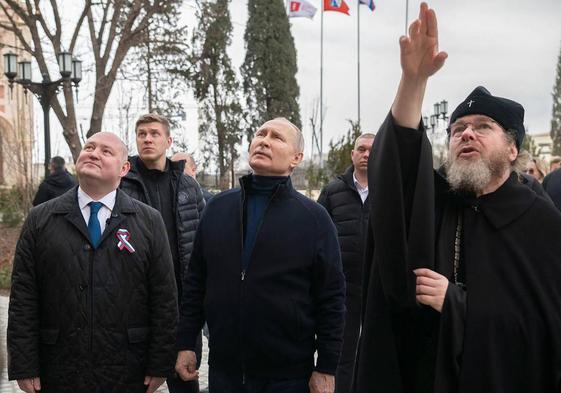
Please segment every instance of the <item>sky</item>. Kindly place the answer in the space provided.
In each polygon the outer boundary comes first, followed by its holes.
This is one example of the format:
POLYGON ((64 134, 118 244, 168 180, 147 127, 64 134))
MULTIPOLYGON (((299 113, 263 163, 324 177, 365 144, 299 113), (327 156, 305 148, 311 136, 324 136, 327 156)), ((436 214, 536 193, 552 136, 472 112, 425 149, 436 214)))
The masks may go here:
MULTIPOLYGON (((431 115, 434 102, 448 100, 451 112, 477 85, 483 85, 495 95, 511 98, 521 103, 526 109, 525 122, 530 134, 549 132, 552 106, 551 94, 555 78, 555 70, 561 47, 561 0, 434 0, 428 4, 437 12, 440 37, 440 49, 446 51, 449 57, 445 65, 429 82, 424 103, 424 114, 431 115)), ((377 0, 374 13, 365 6, 360 6, 361 68, 361 117, 363 130, 376 132, 390 109, 400 77, 398 40, 405 30, 405 0, 377 0)), ((344 134, 348 128, 348 119, 357 120, 357 0, 346 0, 351 10, 350 16, 334 12, 324 12, 324 152, 330 139, 344 134)), ((309 151, 311 132, 309 121, 315 102, 319 101, 320 81, 320 14, 319 10, 313 20, 305 18, 291 18, 291 29, 296 45, 298 60, 297 78, 300 88, 300 104, 303 129, 309 151)), ((243 37, 247 15, 247 0, 232 0, 230 9, 234 28, 233 44, 228 51, 237 70, 242 64, 245 52, 243 37)), ((188 91, 185 96, 186 120, 182 123, 183 133, 177 137, 186 141, 191 149, 197 149, 197 105, 188 91)), ((195 0, 186 0, 183 17, 190 28, 196 27, 195 0)), ((123 126, 109 105, 104 128, 111 131, 123 126)), ((54 154, 63 153, 66 149, 61 136, 55 136, 53 143, 54 154)), ((87 130, 87 97, 80 105, 80 121, 87 130)), ((420 1, 409 0, 409 22, 416 17, 420 1)), ((308 0, 320 9, 321 0, 308 0)), ((118 93, 114 93, 113 102, 119 101, 118 93)))

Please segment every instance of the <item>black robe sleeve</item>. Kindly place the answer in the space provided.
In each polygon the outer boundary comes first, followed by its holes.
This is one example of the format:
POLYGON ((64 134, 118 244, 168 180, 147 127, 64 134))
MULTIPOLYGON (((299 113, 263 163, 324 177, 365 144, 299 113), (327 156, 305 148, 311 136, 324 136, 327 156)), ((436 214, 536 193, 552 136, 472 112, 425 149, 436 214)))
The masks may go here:
POLYGON ((375 140, 368 167, 369 186, 372 193, 369 199, 371 206, 369 235, 366 246, 365 279, 363 294, 363 322, 355 373, 355 392, 365 393, 386 392, 432 392, 433 377, 434 354, 432 336, 436 311, 417 305, 415 294, 415 276, 412 270, 419 267, 434 268, 434 184, 431 147, 421 124, 417 130, 398 127, 390 113, 383 124, 375 140))

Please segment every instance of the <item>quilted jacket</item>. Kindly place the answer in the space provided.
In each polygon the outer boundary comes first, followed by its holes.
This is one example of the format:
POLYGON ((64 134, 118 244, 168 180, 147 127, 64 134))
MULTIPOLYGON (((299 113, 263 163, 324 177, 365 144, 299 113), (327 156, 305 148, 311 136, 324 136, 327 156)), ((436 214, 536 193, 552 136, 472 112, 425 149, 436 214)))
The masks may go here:
POLYGON ((127 196, 124 192, 117 191, 116 203, 97 249, 92 248, 86 224, 77 203, 77 187, 62 196, 35 207, 29 213, 18 242, 14 262, 8 324, 9 379, 13 380, 41 376, 42 392, 120 392, 145 392, 144 376, 167 376, 173 373, 176 354, 175 347, 177 316, 177 294, 170 251, 162 218, 156 210, 127 196), (119 230, 126 230, 129 235, 126 246, 117 236, 119 230))

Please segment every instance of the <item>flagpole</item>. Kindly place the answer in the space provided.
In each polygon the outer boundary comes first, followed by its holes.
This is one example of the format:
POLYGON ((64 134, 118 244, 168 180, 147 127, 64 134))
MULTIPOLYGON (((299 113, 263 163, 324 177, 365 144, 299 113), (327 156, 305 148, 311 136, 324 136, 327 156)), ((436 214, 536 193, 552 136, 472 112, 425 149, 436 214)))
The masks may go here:
POLYGON ((405 36, 409 35, 408 34, 408 14, 409 4, 409 0, 406 0, 405 19, 405 36))
POLYGON ((323 34, 324 12, 324 0, 321 0, 321 23, 320 46, 320 109, 319 107, 320 115, 320 144, 319 148, 320 160, 320 167, 323 168, 323 107, 323 34))
POLYGON ((358 122, 359 128, 361 121, 361 107, 360 84, 360 78, 361 74, 360 69, 360 1, 357 1, 357 95, 358 103, 357 107, 358 115, 358 122))

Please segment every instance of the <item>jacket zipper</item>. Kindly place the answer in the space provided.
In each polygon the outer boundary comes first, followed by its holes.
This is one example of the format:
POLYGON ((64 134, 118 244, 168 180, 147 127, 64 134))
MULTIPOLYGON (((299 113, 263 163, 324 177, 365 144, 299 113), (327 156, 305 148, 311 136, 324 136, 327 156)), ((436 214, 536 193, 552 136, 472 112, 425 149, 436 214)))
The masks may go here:
MULTIPOLYGON (((240 310, 240 329, 241 341, 243 341, 243 304, 243 300, 245 296, 245 280, 249 263, 247 269, 242 269, 241 274, 241 283, 240 310)), ((242 186, 242 202, 241 204, 242 208, 240 211, 240 221, 241 225, 240 238, 241 249, 243 253, 243 250, 244 243, 243 238, 244 229, 243 222, 243 212, 245 205, 245 192, 242 186)), ((279 185, 272 195, 263 213, 262 219, 256 232, 256 241, 266 214, 268 210, 271 203, 278 193, 280 188, 279 185)), ((243 350, 243 342, 240 349, 242 361, 242 385, 245 385, 246 377, 246 373, 245 354, 243 350)), ((250 254, 249 260, 252 259, 250 254)))

